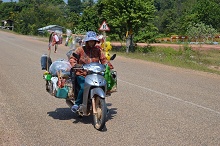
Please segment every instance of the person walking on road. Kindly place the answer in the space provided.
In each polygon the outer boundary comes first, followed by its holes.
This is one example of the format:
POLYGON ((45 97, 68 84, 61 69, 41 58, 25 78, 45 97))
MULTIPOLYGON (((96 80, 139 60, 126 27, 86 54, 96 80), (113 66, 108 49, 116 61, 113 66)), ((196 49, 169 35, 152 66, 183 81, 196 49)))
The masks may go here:
POLYGON ((55 47, 54 53, 58 52, 57 51, 59 40, 59 38, 56 32, 53 32, 52 46, 56 46, 55 47))

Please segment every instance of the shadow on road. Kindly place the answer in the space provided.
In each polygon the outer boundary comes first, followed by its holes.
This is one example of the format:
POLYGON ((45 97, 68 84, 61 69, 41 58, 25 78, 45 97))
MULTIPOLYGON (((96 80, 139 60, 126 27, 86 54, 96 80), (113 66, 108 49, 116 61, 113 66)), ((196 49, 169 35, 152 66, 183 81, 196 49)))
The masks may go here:
POLYGON ((69 109, 71 108, 58 108, 54 111, 48 112, 46 113, 51 117, 55 119, 64 120, 69 120, 73 118, 73 114, 71 110, 69 109))
POLYGON ((77 123, 80 122, 86 124, 91 124, 93 121, 92 116, 86 116, 82 117, 77 114, 75 114, 69 109, 71 108, 58 108, 54 111, 48 112, 46 113, 51 117, 55 119, 64 120, 69 120, 74 119, 73 123, 77 123))
MULTIPOLYGON (((75 123, 81 122, 85 124, 89 124, 93 123, 93 117, 91 116, 83 116, 85 117, 77 116, 79 115, 73 113, 70 109, 71 108, 58 108, 54 111, 47 112, 47 114, 51 117, 55 119, 63 120, 67 120, 76 119, 72 122, 75 123)), ((107 103, 108 111, 107 117, 107 121, 113 119, 114 117, 117 113, 117 108, 110 108, 111 104, 112 105, 111 103, 107 103)))
POLYGON ((107 117, 106 121, 107 119, 107 121, 113 119, 114 117, 117 113, 117 108, 111 108, 109 107, 113 104, 109 103, 107 103, 108 112, 107 117))

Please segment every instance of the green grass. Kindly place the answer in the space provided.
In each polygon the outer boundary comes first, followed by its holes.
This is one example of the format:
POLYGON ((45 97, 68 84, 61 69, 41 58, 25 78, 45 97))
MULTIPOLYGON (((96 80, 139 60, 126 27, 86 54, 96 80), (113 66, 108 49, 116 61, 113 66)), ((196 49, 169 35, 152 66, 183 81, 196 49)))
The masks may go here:
POLYGON ((169 47, 155 47, 151 46, 145 47, 136 47, 135 52, 127 53, 126 54, 125 47, 117 48, 113 47, 112 52, 112 54, 115 53, 121 56, 125 56, 125 57, 144 60, 148 61, 155 62, 167 65, 196 70, 213 73, 218 74, 220 75, 220 50, 204 50, 206 51, 200 50, 193 50, 188 46, 187 45, 183 47, 178 49, 174 49, 169 47))

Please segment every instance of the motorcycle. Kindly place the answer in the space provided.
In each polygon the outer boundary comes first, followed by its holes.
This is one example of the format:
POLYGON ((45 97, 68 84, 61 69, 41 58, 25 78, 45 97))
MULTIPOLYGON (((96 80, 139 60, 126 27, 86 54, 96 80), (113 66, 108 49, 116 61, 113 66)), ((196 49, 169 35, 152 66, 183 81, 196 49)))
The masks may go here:
MULTIPOLYGON (((78 108, 77 113, 81 116, 86 116, 93 115, 93 124, 94 128, 100 131, 105 127, 106 120, 107 116, 107 107, 105 99, 107 95, 106 95, 109 88, 108 87, 108 82, 106 79, 107 75, 105 75, 106 71, 107 71, 108 65, 104 65, 96 62, 91 62, 93 63, 85 64, 81 67, 73 67, 73 70, 81 69, 86 70, 88 74, 85 78, 84 89, 83 97, 83 101, 81 105, 79 105, 79 110, 78 108)), ((66 101, 67 105, 71 108, 74 104, 74 102, 78 94, 78 88, 79 88, 74 78, 73 88, 74 86, 74 98, 67 98, 66 101)), ((113 56, 111 59, 113 60, 116 56, 113 56)), ((76 58, 78 57, 77 55, 76 58)))
MULTIPOLYGON (((106 97, 112 95, 107 92, 114 88, 115 91, 117 84, 116 71, 111 71, 108 65, 104 65, 99 63, 94 62, 89 64, 85 64, 80 67, 74 67, 70 70, 70 74, 68 75, 57 72, 58 73, 58 77, 48 72, 44 76, 46 83, 46 89, 51 95, 61 99, 65 99, 68 106, 71 108, 74 104, 78 94, 79 88, 78 84, 76 82, 75 70, 80 69, 86 70, 88 74, 85 78, 83 98, 83 101, 81 105, 79 105, 79 110, 78 108, 77 113, 80 117, 93 115, 93 124, 94 128, 100 131, 105 127, 106 120, 107 116, 107 107, 105 99, 106 97)), ((117 55, 113 55, 110 60, 113 60, 117 55)), ((58 61, 58 63, 65 63, 67 62, 58 61)), ((75 55, 76 59, 78 57, 76 53, 75 55)), ((53 67, 53 63, 52 65, 51 67, 53 67)))

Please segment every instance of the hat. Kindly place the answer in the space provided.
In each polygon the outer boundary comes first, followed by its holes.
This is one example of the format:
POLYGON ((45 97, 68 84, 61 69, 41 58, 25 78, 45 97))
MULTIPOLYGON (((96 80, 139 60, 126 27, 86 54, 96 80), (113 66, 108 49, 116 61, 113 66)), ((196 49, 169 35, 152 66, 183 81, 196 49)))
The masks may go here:
POLYGON ((97 36, 95 32, 93 31, 89 31, 86 33, 86 37, 84 39, 85 42, 93 40, 94 41, 100 42, 99 41, 99 39, 98 41, 97 36))

